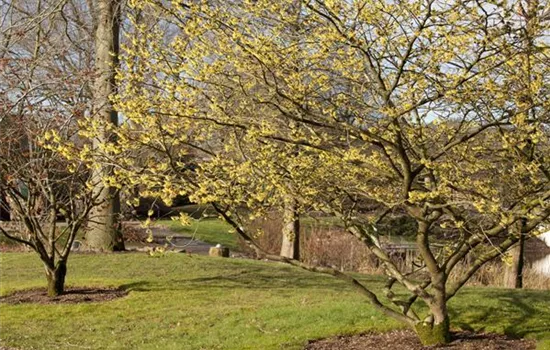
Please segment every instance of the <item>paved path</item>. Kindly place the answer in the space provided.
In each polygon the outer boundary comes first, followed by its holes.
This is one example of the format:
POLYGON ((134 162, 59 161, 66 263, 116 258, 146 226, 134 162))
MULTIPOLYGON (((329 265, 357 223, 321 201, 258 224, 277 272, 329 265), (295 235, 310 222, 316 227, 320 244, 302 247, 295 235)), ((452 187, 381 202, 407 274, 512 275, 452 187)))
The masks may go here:
POLYGON ((176 233, 168 228, 160 225, 153 225, 151 228, 153 236, 153 242, 149 243, 133 242, 126 242, 126 249, 130 250, 134 249, 138 250, 145 249, 148 247, 154 247, 163 246, 167 244, 169 249, 177 251, 183 251, 194 254, 208 255, 209 249, 214 245, 176 233), (171 237, 170 241, 167 240, 167 237, 171 237))

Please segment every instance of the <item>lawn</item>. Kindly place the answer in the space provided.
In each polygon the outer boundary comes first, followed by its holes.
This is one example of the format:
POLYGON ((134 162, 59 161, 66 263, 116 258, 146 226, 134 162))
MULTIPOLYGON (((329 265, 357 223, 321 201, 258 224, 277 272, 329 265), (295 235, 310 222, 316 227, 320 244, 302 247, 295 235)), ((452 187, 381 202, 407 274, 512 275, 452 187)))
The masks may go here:
POLYGON ((191 225, 187 226, 183 226, 180 222, 169 219, 156 220, 155 224, 164 225, 175 233, 189 237, 193 237, 204 242, 209 243, 214 245, 221 244, 233 250, 238 249, 238 239, 236 234, 232 233, 232 228, 228 223, 217 218, 203 218, 199 219, 191 219, 191 225))
MULTIPOLYGON (((101 255, 76 254, 71 257, 67 284, 82 286, 122 286, 130 291, 129 295, 121 299, 102 303, 74 305, 0 305, 0 344, 27 349, 299 349, 311 339, 361 332, 369 330, 382 331, 400 327, 398 323, 388 319, 371 308, 362 296, 353 291, 348 285, 329 277, 274 263, 236 259, 213 258, 174 253, 155 259, 139 252, 101 255)), ((451 303, 454 327, 507 333, 511 335, 533 337, 539 339, 550 338, 550 303, 547 291, 518 291, 484 288, 468 288, 451 303)), ((4 295, 13 290, 44 285, 43 273, 38 259, 31 253, 3 253, 0 260, 1 276, 0 294, 4 295)), ((360 277, 380 288, 381 280, 377 277, 360 277)), ((550 341, 540 341, 539 348, 550 348, 550 341)))

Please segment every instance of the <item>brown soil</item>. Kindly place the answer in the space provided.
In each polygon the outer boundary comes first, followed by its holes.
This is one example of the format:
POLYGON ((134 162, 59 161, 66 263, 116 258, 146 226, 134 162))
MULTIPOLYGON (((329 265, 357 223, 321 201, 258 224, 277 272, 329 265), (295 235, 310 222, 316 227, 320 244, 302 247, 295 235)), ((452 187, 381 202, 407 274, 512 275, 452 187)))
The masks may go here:
MULTIPOLYGON (((369 333, 361 335, 349 336, 343 336, 316 341, 312 341, 306 346, 305 350, 413 350, 425 350, 439 348, 434 346, 428 347, 422 346, 414 332, 409 330, 398 330, 385 333, 369 333)), ((453 341, 449 344, 445 346, 439 347, 440 349, 465 350, 505 350, 509 349, 520 350, 535 350, 536 344, 535 340, 518 339, 512 339, 502 335, 490 333, 485 333, 457 332, 453 334, 453 341)))
POLYGON ((71 304, 108 301, 126 296, 128 292, 124 290, 115 288, 105 288, 85 287, 83 288, 71 287, 66 289, 65 293, 59 296, 51 298, 47 296, 47 292, 45 288, 40 288, 21 290, 0 298, 0 303, 13 304, 31 303, 42 304, 71 304))

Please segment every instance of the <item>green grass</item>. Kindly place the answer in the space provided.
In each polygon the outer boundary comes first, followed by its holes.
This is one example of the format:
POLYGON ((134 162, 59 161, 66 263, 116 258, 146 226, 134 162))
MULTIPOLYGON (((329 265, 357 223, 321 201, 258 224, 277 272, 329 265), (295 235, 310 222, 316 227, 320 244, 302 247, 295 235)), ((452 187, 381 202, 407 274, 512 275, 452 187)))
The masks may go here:
MULTIPOLYGON (((192 217, 197 217, 197 219, 192 219, 192 226, 182 226, 178 221, 174 221, 170 219, 160 219, 155 221, 156 224, 164 225, 176 233, 190 237, 194 235, 198 239, 211 244, 221 244, 233 250, 239 249, 238 236, 234 233, 229 233, 233 231, 231 226, 220 219, 212 217, 201 217, 197 213, 207 212, 211 210, 207 207, 195 205, 187 205, 180 210, 186 213, 192 217)), ((301 218, 301 225, 306 229, 313 227, 319 227, 324 229, 334 227, 341 227, 343 223, 334 217, 329 217, 313 218, 308 216, 301 218)))
MULTIPOLYGON (((402 327, 399 323, 385 317, 371 308, 364 298, 346 284, 330 277, 279 264, 247 260, 214 258, 171 253, 161 258, 150 258, 146 254, 124 253, 101 255, 72 255, 69 266, 68 284, 83 286, 122 286, 130 291, 127 297, 110 302, 74 305, 0 305, 0 344, 25 349, 69 349, 80 348, 103 349, 300 349, 311 339, 362 332, 367 330, 382 331, 402 327)), ((550 305, 547 291, 514 291, 502 289, 468 288, 451 303, 452 326, 507 333, 516 336, 534 337, 538 339, 550 338, 550 305)), ((14 290, 44 285, 44 277, 38 257, 28 253, 7 253, 0 256, 0 294, 4 295, 14 290)), ((377 288, 381 288, 381 277, 360 277, 377 288)), ((550 343, 540 342, 541 349, 550 343)))
POLYGON ((178 212, 183 212, 196 219, 199 219, 205 217, 216 217, 219 215, 214 208, 210 205, 190 204, 189 204, 173 208, 178 212))
POLYGON ((191 237, 193 236, 197 239, 212 244, 221 244, 233 250, 238 248, 238 241, 236 233, 230 233, 231 229, 231 226, 225 222, 217 218, 203 218, 201 219, 192 219, 192 224, 189 226, 183 226, 177 221, 164 219, 155 221, 155 224, 164 225, 176 233, 191 237))

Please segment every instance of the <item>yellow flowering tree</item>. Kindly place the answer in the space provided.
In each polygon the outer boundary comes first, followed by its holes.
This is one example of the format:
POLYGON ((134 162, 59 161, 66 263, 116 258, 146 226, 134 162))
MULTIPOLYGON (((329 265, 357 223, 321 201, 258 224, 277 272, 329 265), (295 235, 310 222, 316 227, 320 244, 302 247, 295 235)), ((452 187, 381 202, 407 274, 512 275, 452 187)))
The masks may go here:
POLYGON ((425 345, 449 342, 448 302, 481 266, 509 250, 520 238, 535 235, 537 226, 550 216, 548 60, 548 15, 537 1, 453 1, 419 0, 404 1, 340 0, 224 1, 170 2, 135 0, 130 3, 144 13, 161 19, 154 27, 135 22, 134 31, 123 51, 119 93, 113 100, 126 119, 117 132, 117 141, 103 144, 104 156, 116 166, 111 182, 139 186, 148 194, 170 198, 179 194, 189 194, 194 201, 212 204, 243 238, 254 245, 253 234, 243 229, 239 208, 254 216, 291 195, 302 211, 319 210, 339 218, 349 233, 365 244, 380 261, 389 279, 385 290, 386 302, 364 285, 346 275, 328 268, 305 266, 291 259, 281 259, 314 271, 329 273, 353 283, 378 310, 413 327, 425 345), (385 214, 404 211, 417 222, 416 244, 421 262, 413 271, 401 270, 383 244, 384 234, 376 227, 385 214), (473 261, 465 273, 451 279, 456 266, 465 259, 473 261), (410 295, 397 297, 391 287, 400 283, 410 295), (423 316, 414 306, 421 299, 429 308, 423 316), (433 244, 435 239, 445 244, 442 250, 433 244))

